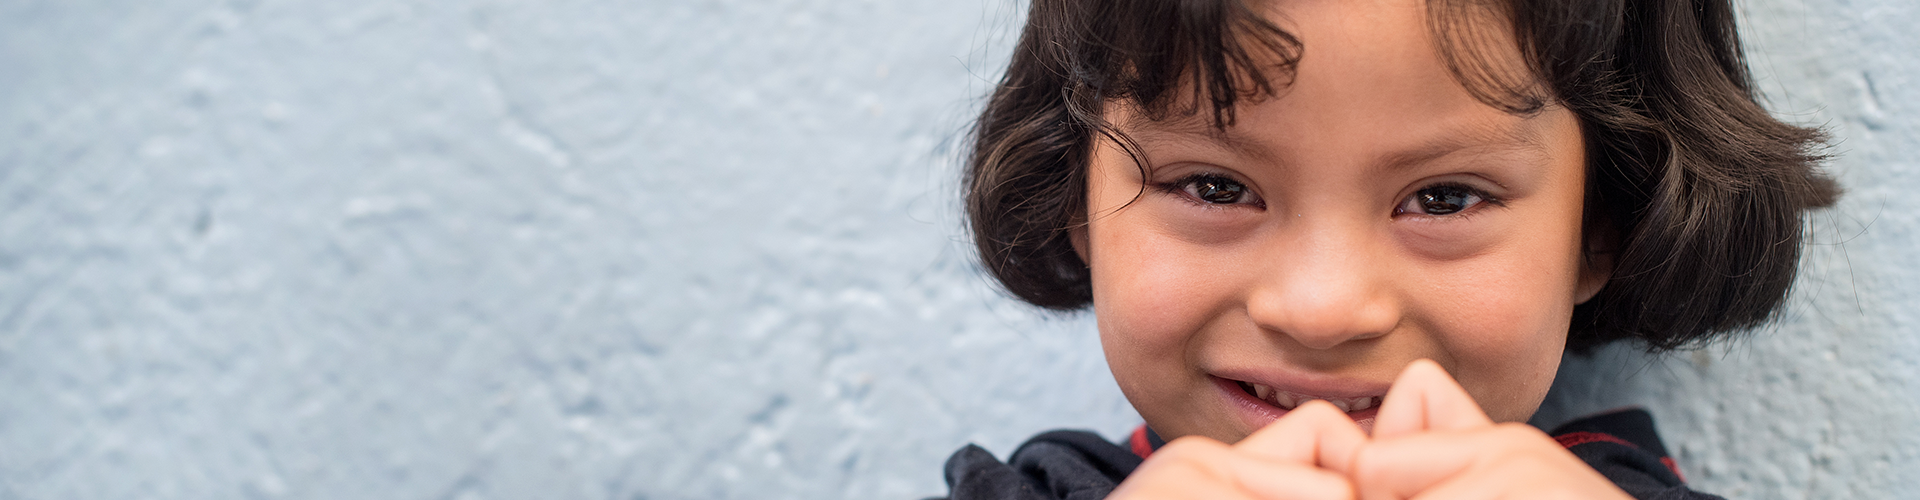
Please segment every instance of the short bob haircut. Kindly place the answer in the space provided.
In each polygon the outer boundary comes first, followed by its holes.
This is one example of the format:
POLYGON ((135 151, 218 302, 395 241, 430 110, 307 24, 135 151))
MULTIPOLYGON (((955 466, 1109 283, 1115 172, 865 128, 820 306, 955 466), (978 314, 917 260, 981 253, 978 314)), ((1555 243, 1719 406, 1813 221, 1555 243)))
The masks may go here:
MULTIPOLYGON (((1797 271, 1805 211, 1833 204, 1840 188, 1817 167, 1825 160, 1823 132, 1782 123, 1760 106, 1739 44, 1730 0, 1428 0, 1429 27, 1454 78, 1480 101, 1510 113, 1528 114, 1554 103, 1577 114, 1588 149, 1584 223, 1589 245, 1612 259, 1612 278, 1595 298, 1574 308, 1567 348, 1582 352, 1618 339, 1638 339, 1651 352, 1687 347, 1763 324, 1780 310, 1797 271), (1495 55, 1476 45, 1473 17, 1507 21, 1531 75, 1496 71, 1495 55)), ((1069 231, 1085 222, 1086 167, 1096 141, 1103 136, 1130 148, 1131 141, 1101 118, 1105 104, 1125 102, 1156 119, 1210 111, 1215 127, 1231 126, 1237 101, 1275 96, 1290 83, 1294 64, 1306 48, 1299 39, 1259 16, 1245 0, 1034 0, 1008 69, 972 130, 964 180, 966 210, 982 264, 1009 292, 1028 303, 1054 310, 1081 309, 1091 302, 1090 272, 1071 247, 1069 231)))

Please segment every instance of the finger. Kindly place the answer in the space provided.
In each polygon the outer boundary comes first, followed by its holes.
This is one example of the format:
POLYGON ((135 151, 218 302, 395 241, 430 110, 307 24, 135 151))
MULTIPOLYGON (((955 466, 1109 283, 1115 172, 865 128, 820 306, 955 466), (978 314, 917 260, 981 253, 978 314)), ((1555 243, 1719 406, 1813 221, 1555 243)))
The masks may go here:
POLYGON ((1580 470, 1556 469, 1541 461, 1513 461, 1510 466, 1487 466, 1472 468, 1434 484, 1408 498, 1412 500, 1483 500, 1544 498, 1624 500, 1633 498, 1616 485, 1583 464, 1576 464, 1580 470))
POLYGON ((1385 397, 1373 428, 1373 438, 1388 438, 1432 430, 1451 430, 1466 429, 1491 425, 1492 421, 1464 389, 1435 362, 1421 358, 1409 364, 1395 381, 1385 397))
POLYGON ((1398 500, 1411 498, 1422 491, 1466 469, 1470 462, 1462 450, 1446 447, 1460 440, 1451 433, 1421 433, 1398 438, 1370 441, 1355 452, 1351 473, 1360 500, 1398 500))
POLYGON ((1190 498, 1195 499, 1218 499, 1235 500, 1255 498, 1240 490, 1238 485, 1210 480, 1205 476, 1167 477, 1140 481, 1131 475, 1104 498, 1111 500, 1160 500, 1190 498))
POLYGON ((1278 463, 1244 456, 1246 460, 1235 464, 1237 482, 1244 491, 1257 498, 1272 500, 1353 500, 1355 492, 1352 483, 1344 474, 1299 463, 1278 463))
POLYGON ((1110 499, 1142 499, 1211 498, 1237 499, 1252 498, 1238 492, 1239 485, 1230 479, 1232 468, 1222 465, 1230 456, 1230 448, 1220 442, 1202 437, 1184 437, 1167 443, 1144 462, 1106 497, 1110 499))
POLYGON ((1503 424, 1464 431, 1438 431, 1370 442, 1357 451, 1352 477, 1362 500, 1421 498, 1530 498, 1553 497, 1552 492, 1569 493, 1575 498, 1597 496, 1610 490, 1610 482, 1545 434, 1523 424, 1503 424))
POLYGON ((1186 498, 1197 499, 1219 499, 1234 500, 1255 498, 1240 490, 1238 485, 1209 480, 1206 476, 1167 477, 1155 479, 1140 480, 1130 476, 1104 498, 1111 500, 1161 500, 1186 498))
POLYGON ((1210 439, 1189 437, 1169 442, 1144 463, 1117 488, 1109 498, 1161 499, 1166 498, 1235 498, 1287 500, 1351 500, 1353 493, 1352 484, 1345 476, 1302 463, 1278 462, 1248 454, 1210 439))
POLYGON ((1290 411, 1280 419, 1266 426, 1239 442, 1234 447, 1248 454, 1277 461, 1318 466, 1346 473, 1352 461, 1354 451, 1367 440, 1366 435, 1348 415, 1327 401, 1313 400, 1301 405, 1290 411))
POLYGON ((1498 500, 1515 497, 1507 493, 1529 490, 1527 488, 1511 489, 1507 487, 1512 485, 1517 478, 1505 478, 1505 481, 1489 481, 1485 472, 1478 470, 1468 470, 1428 486, 1420 491, 1403 496, 1395 496, 1396 499, 1423 500, 1498 500))

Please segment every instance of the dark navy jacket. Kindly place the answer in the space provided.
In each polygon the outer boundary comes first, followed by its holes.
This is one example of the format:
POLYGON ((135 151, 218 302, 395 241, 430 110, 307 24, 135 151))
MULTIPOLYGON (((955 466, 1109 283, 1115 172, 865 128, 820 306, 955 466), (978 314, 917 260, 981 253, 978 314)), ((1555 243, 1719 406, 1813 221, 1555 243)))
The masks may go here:
MULTIPOLYGON (((952 500, 1095 500, 1103 498, 1163 442, 1143 426, 1132 435, 1126 446, 1112 443, 1088 431, 1052 431, 1038 435, 1020 446, 1004 464, 979 446, 969 445, 953 454, 946 463, 946 478, 952 500)), ((1564 424, 1549 434, 1634 498, 1645 500, 1717 499, 1721 497, 1689 490, 1656 433, 1651 416, 1642 409, 1630 409, 1588 417, 1564 424)))

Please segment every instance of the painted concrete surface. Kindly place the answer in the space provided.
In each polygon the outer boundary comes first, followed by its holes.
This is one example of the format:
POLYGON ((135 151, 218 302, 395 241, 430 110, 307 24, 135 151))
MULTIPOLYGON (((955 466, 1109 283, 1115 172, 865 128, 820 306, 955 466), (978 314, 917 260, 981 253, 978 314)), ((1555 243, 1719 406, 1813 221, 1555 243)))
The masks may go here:
POLYGON ((1835 135, 1831 169, 1849 192, 1837 207, 1813 214, 1801 277, 1780 322, 1736 341, 1699 351, 1648 360, 1623 347, 1566 363, 1539 421, 1622 405, 1645 405, 1652 411, 1685 473, 1699 488, 1734 498, 1905 498, 1920 490, 1920 335, 1920 204, 1911 193, 1920 186, 1920 164, 1912 153, 1920 148, 1920 58, 1920 39, 1910 27, 1920 19, 1920 6, 1909 2, 1752 1, 1739 3, 1751 66, 1775 114, 1800 122, 1824 125, 1835 135))
MULTIPOLYGON (((940 462, 969 440, 1002 454, 1038 430, 1080 426, 1118 437, 1138 421, 1107 375, 1088 317, 1043 315, 998 295, 972 265, 954 201, 956 140, 1005 57, 1021 8, 1008 1, 809 0, 640 2, 163 0, 134 2, 0 0, 0 498, 396 498, 908 498, 942 493, 940 462)), ((1901 0, 1766 1, 1743 4, 1756 69, 1776 110, 1836 132, 1836 171, 1852 192, 1838 208, 1816 215, 1806 274, 1781 325, 1725 347, 1651 360, 1620 350, 1570 362, 1542 420, 1625 403, 1651 406, 1690 477, 1703 489, 1752 498, 1889 498, 1920 489, 1920 274, 1920 181, 1910 152, 1920 150, 1918 9, 1901 0)))

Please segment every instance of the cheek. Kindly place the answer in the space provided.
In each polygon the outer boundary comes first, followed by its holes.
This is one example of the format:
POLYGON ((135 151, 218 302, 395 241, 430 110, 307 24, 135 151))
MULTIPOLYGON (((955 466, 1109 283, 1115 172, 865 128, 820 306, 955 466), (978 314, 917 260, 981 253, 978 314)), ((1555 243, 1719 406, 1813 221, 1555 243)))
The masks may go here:
POLYGON ((1451 361, 1449 370, 1493 418, 1499 421, 1525 421, 1537 409, 1554 377, 1563 351, 1573 306, 1571 296, 1577 277, 1576 256, 1541 260, 1540 255, 1576 255, 1559 245, 1513 248, 1501 258, 1482 259, 1465 269, 1450 271, 1451 275, 1477 277, 1456 287, 1431 287, 1425 296, 1434 298, 1423 308, 1434 313, 1429 319, 1440 334, 1435 338, 1451 361))
POLYGON ((1103 348, 1116 382, 1135 408, 1157 430, 1174 435, 1201 434, 1221 439, 1233 438, 1216 425, 1225 418, 1209 405, 1210 383, 1197 359, 1209 342, 1209 325, 1231 294, 1224 269, 1205 248, 1182 241, 1173 233, 1156 229, 1147 218, 1123 213, 1095 223, 1089 230, 1088 241, 1091 250, 1094 308, 1103 348))
POLYGON ((1107 350, 1157 359, 1177 359, 1184 343, 1202 326, 1228 287, 1222 257, 1209 251, 1209 246, 1193 242, 1189 229, 1171 223, 1158 199, 1137 199, 1139 181, 1110 175, 1094 183, 1090 198, 1094 207, 1126 207, 1103 211, 1089 223, 1086 235, 1095 312, 1107 350))
POLYGON ((1159 237, 1152 229, 1130 226, 1124 219, 1102 223, 1090 233, 1089 243, 1096 256, 1092 265, 1094 308, 1103 338, 1110 350, 1118 348, 1138 355, 1164 359, 1177 356, 1177 351, 1205 320, 1206 294, 1222 289, 1206 271, 1190 264, 1205 261, 1203 257, 1191 255, 1192 250, 1159 237))

